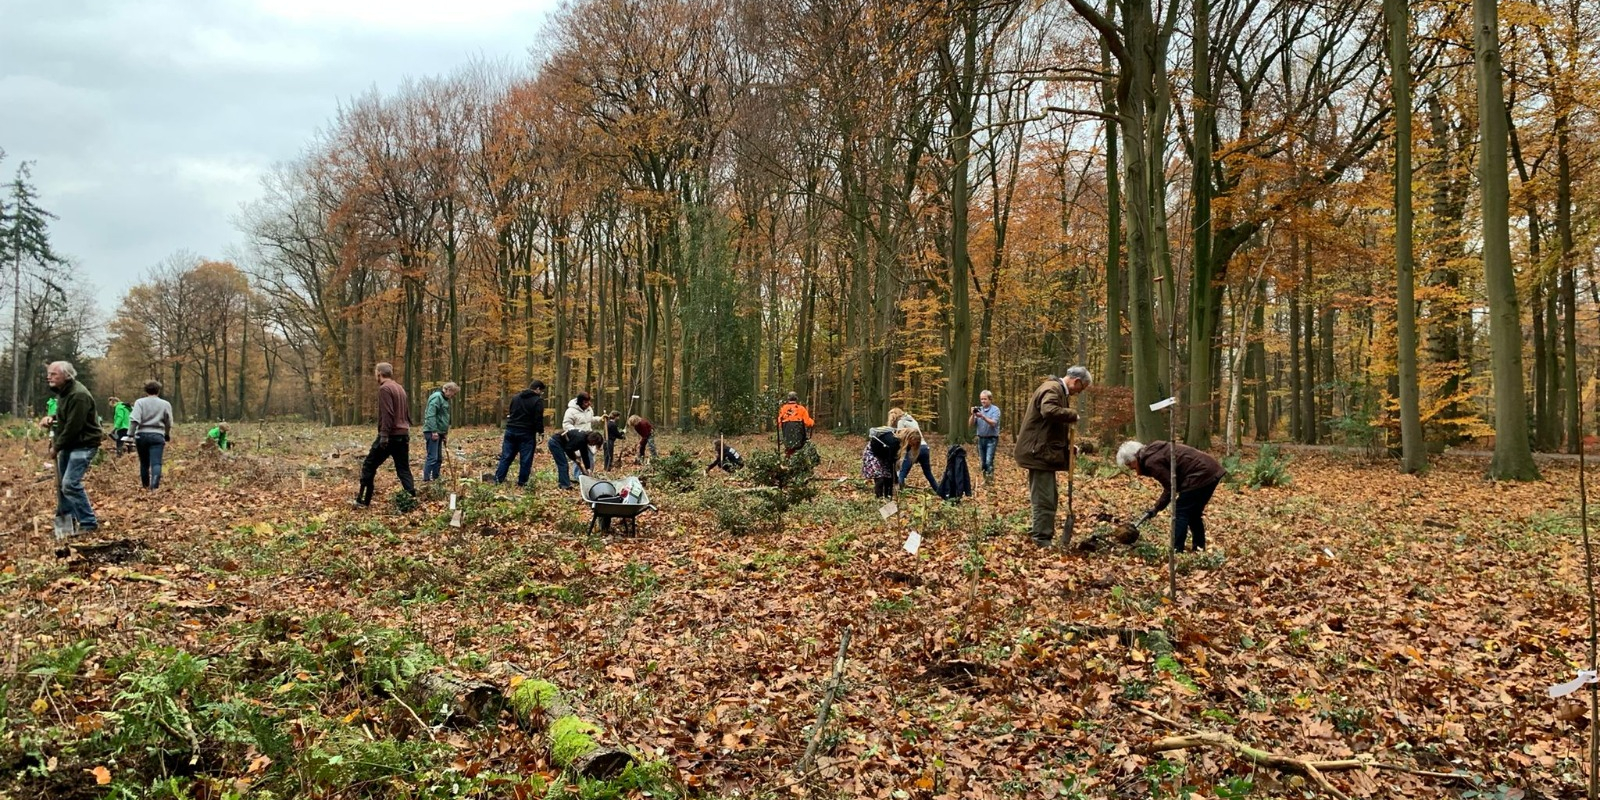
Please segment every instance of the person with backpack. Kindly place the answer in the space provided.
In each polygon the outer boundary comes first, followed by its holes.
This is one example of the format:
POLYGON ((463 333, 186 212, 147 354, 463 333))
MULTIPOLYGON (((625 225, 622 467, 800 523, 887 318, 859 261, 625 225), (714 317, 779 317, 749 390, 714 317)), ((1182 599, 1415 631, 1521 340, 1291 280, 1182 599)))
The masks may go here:
POLYGON ((777 414, 777 423, 780 441, 783 447, 785 456, 791 456, 807 443, 814 422, 807 408, 800 403, 798 393, 790 391, 787 395, 777 414))
POLYGON ((444 384, 429 396, 425 406, 424 419, 425 458, 422 477, 423 482, 435 481, 440 477, 443 450, 446 447, 451 424, 451 402, 459 391, 459 385, 452 381, 444 384))
POLYGON ((152 380, 144 385, 145 396, 134 402, 130 415, 130 428, 134 441, 134 447, 139 459, 141 487, 148 490, 155 490, 159 488, 162 470, 165 445, 170 442, 173 423, 173 412, 170 403, 159 396, 162 388, 158 381, 152 380))
POLYGON ((529 479, 538 442, 543 438, 545 407, 545 384, 540 380, 534 379, 527 387, 511 399, 505 420, 501 452, 493 478, 496 484, 504 483, 514 457, 520 461, 517 482, 517 487, 525 487, 529 479))
POLYGON ((585 475, 587 470, 592 470, 591 448, 602 444, 603 436, 600 432, 590 429, 573 428, 551 436, 548 441, 548 447, 556 463, 558 471, 558 485, 563 491, 575 488, 571 478, 585 475))
POLYGON ((119 457, 123 454, 125 444, 124 439, 129 437, 131 406, 114 396, 108 399, 113 411, 112 437, 114 442, 114 454, 119 457))
POLYGON ((862 476, 873 483, 875 497, 883 499, 892 499, 895 493, 896 483, 895 463, 898 459, 901 441, 892 426, 879 426, 869 430, 866 445, 862 454, 862 476))

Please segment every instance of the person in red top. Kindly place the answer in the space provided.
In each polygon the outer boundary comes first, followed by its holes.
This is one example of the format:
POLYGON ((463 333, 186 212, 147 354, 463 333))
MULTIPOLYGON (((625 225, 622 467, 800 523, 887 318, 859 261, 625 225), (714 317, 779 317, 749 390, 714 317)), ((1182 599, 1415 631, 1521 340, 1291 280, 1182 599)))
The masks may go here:
POLYGON ((353 504, 363 508, 370 506, 373 493, 376 470, 387 460, 393 458, 396 473, 405 492, 415 497, 416 491, 409 461, 409 430, 411 423, 407 393, 393 378, 393 366, 386 361, 375 366, 375 375, 379 381, 378 396, 378 435, 363 462, 357 497, 353 504))
POLYGON ((779 434, 786 456, 792 455, 806 444, 814 422, 807 408, 799 402, 798 393, 789 392, 777 415, 779 434))
POLYGON ((631 415, 627 421, 628 426, 634 430, 640 439, 637 459, 640 465, 645 464, 644 457, 647 447, 653 460, 660 456, 653 435, 653 426, 650 421, 637 415, 631 415))

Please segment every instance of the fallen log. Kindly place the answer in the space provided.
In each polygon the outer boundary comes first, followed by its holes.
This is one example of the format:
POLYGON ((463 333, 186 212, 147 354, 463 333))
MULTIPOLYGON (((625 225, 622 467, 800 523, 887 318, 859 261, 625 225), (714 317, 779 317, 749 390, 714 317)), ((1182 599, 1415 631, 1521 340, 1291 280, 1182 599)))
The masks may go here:
POLYGON ((498 687, 490 683, 447 673, 429 672, 418 676, 412 683, 410 694, 414 703, 439 723, 454 726, 479 725, 496 721, 506 706, 506 697, 498 687))
POLYGON ((549 752, 552 763, 575 774, 594 779, 607 780, 616 776, 636 761, 631 754, 623 750, 602 745, 597 739, 603 733, 598 726, 581 718, 555 685, 544 680, 530 678, 520 671, 507 665, 512 674, 509 705, 519 724, 531 729, 543 729, 549 741, 549 752))

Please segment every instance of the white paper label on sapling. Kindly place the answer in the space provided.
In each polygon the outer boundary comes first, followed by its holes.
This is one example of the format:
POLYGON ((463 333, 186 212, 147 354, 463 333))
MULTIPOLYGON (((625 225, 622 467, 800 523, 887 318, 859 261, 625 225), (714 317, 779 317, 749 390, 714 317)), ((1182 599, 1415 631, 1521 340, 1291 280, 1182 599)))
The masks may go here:
POLYGON ((911 555, 916 555, 922 542, 922 538, 918 532, 912 530, 909 534, 902 548, 911 555))
POLYGON ((893 501, 889 501, 879 508, 879 512, 882 518, 886 520, 898 512, 897 504, 893 501))

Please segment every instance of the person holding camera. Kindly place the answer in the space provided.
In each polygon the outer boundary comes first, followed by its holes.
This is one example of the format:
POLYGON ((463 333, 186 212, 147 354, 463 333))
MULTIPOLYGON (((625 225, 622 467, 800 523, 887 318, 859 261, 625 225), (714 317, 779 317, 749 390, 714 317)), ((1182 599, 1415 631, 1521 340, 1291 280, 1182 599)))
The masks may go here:
POLYGON ((983 390, 980 394, 980 405, 972 407, 969 423, 976 426, 976 435, 982 473, 986 481, 993 478, 994 459, 999 440, 999 427, 1001 412, 1000 408, 993 404, 991 391, 983 390))

